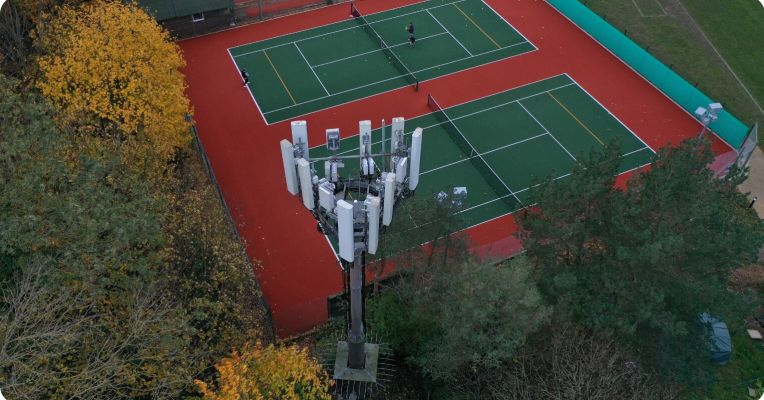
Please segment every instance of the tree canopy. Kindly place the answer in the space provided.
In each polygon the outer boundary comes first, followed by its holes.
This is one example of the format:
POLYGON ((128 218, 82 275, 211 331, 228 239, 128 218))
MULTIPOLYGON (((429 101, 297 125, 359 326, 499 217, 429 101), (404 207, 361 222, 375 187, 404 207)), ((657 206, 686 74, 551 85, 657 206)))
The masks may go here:
POLYGON ((184 117, 191 112, 189 102, 184 94, 185 82, 180 70, 185 64, 178 46, 170 41, 168 34, 144 11, 131 3, 96 1, 76 6, 62 6, 51 16, 38 24, 35 32, 37 45, 42 53, 37 62, 42 75, 37 85, 45 97, 49 99, 59 112, 57 116, 60 124, 82 134, 113 141, 111 146, 120 149, 122 157, 136 163, 147 162, 156 154, 163 163, 189 141, 188 124, 184 117))
POLYGON ((254 346, 245 345, 241 352, 235 350, 230 357, 223 358, 215 367, 218 373, 217 388, 213 389, 204 382, 196 381, 206 400, 237 400, 241 399, 264 400, 274 399, 293 400, 330 400, 330 381, 316 360, 310 357, 305 349, 294 346, 279 347, 272 345, 264 346, 257 342, 254 346))
POLYGON ((619 161, 618 145, 608 145, 604 151, 593 152, 576 166, 568 180, 546 182, 533 192, 539 208, 520 218, 521 234, 528 256, 538 267, 538 281, 545 298, 555 305, 556 311, 601 333, 612 334, 637 346, 643 358, 652 366, 683 380, 701 378, 707 360, 703 329, 697 317, 703 312, 719 313, 738 304, 738 299, 725 289, 730 269, 751 261, 762 242, 764 230, 754 211, 747 208, 746 196, 736 191, 735 180, 718 180, 706 167, 713 158, 708 142, 689 140, 675 147, 666 147, 657 154, 650 169, 634 176, 622 191, 614 186, 614 177, 619 161))

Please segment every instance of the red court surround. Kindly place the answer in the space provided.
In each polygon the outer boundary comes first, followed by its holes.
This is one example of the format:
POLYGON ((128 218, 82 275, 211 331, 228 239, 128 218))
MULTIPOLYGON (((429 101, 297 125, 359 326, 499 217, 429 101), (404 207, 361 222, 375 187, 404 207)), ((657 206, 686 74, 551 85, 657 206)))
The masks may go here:
MULTIPOLYGON (((179 42, 186 59, 187 92, 193 104, 199 134, 231 213, 245 242, 248 254, 258 266, 256 273, 272 314, 277 333, 281 338, 298 334, 327 321, 327 297, 342 291, 342 278, 336 259, 324 237, 317 232, 315 221, 299 200, 286 192, 278 141, 291 137, 289 121, 266 126, 227 52, 228 48, 349 18, 349 5, 345 3, 179 42)), ((419 93, 408 87, 304 116, 308 122, 311 145, 322 144, 324 128, 338 127, 346 134, 357 131, 357 120, 371 119, 376 129, 380 120, 400 116, 409 118, 429 112, 425 96, 430 92, 446 107, 566 72, 654 149, 696 135, 700 129, 699 123, 545 2, 536 0, 484 0, 533 43, 540 50, 422 83, 419 93)), ((506 256, 520 251, 521 243, 512 236, 516 228, 512 216, 505 216, 471 229, 469 233, 479 254, 506 256)), ((366 14, 418 2, 410 0, 359 0, 358 5, 366 14)), ((730 150, 714 137, 714 148, 717 153, 730 150)))

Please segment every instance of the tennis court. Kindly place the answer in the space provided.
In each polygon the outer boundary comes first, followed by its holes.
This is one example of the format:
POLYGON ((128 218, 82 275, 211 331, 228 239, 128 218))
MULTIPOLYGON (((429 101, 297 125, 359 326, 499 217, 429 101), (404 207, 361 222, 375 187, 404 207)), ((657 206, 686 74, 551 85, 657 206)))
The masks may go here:
MULTIPOLYGON (((427 195, 458 186, 467 186, 468 192, 461 214, 466 228, 515 211, 530 204, 529 188, 549 176, 559 180, 569 176, 576 158, 613 140, 618 140, 623 151, 619 174, 648 164, 654 151, 611 114, 566 73, 557 76, 448 108, 438 107, 436 99, 430 99, 433 112, 406 121, 407 136, 418 126, 424 129, 421 174, 417 195, 427 195)), ((353 136, 344 138, 340 154, 358 154, 358 137, 353 136)), ((328 151, 322 145, 311 150, 311 155, 326 156, 328 151)), ((374 152, 381 150, 381 134, 378 128, 373 133, 376 139, 374 152)), ((347 165, 345 173, 356 173, 351 165, 347 165)))
POLYGON ((417 91, 421 82, 469 68, 522 54, 537 49, 524 36, 481 0, 429 0, 407 6, 365 16, 361 5, 350 5, 348 20, 228 49, 237 70, 246 69, 252 78, 248 86, 254 100, 266 123, 270 124, 384 92, 408 86, 417 91), (406 26, 409 22, 414 24, 417 38, 415 46, 409 47, 406 26))

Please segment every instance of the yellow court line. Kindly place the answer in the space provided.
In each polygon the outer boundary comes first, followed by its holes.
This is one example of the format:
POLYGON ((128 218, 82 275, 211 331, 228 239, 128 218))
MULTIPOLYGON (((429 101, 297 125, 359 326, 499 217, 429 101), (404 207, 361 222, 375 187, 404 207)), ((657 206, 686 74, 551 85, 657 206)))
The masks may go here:
POLYGON ((564 105, 550 92, 546 93, 553 98, 568 114, 572 117, 586 130, 602 145, 604 146, 604 142, 581 121, 564 105))
POLYGON ((281 83, 295 106, 297 104, 295 100, 284 81, 273 63, 265 50, 263 50, 263 52, 271 66, 273 70, 276 74, 281 83))
POLYGON ((501 46, 486 32, 468 15, 455 3, 452 3, 468 20, 494 44, 497 48, 501 48, 501 46))

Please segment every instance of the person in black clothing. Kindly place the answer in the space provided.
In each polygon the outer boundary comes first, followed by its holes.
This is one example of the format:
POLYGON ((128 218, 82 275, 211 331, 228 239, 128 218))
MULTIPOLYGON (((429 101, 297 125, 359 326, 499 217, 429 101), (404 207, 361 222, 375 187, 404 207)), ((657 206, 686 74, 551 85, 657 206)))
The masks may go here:
POLYGON ((410 48, 414 46, 416 40, 414 32, 414 26, 412 22, 410 22, 406 28, 406 30, 409 34, 409 42, 410 48))
POLYGON ((244 81, 243 86, 247 86, 247 85, 249 82, 249 76, 248 72, 245 69, 241 69, 241 74, 243 81, 244 81))

